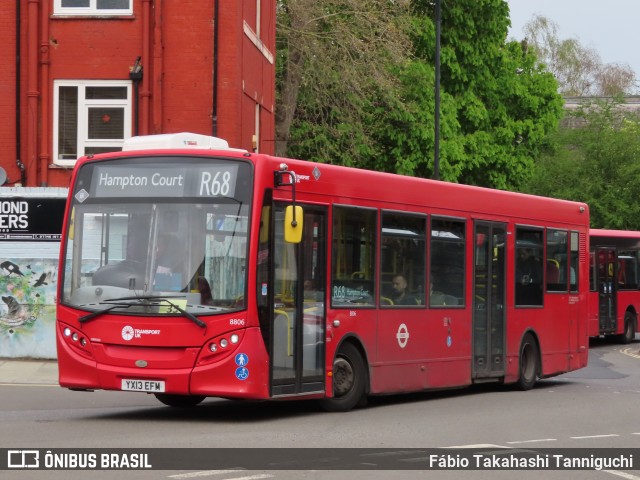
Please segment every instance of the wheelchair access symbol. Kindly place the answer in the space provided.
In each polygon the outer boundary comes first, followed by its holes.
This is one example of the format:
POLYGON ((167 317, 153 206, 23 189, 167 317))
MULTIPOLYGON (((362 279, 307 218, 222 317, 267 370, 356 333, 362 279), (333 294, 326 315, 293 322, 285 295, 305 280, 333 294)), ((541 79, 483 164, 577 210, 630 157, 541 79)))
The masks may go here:
POLYGON ((235 372, 237 379, 243 381, 247 379, 249 375, 249 370, 245 367, 238 367, 235 372))
POLYGON ((249 375, 249 370, 245 367, 249 362, 249 356, 243 353, 238 353, 235 357, 235 362, 238 367, 235 372, 236 378, 239 380, 243 381, 247 379, 249 375))

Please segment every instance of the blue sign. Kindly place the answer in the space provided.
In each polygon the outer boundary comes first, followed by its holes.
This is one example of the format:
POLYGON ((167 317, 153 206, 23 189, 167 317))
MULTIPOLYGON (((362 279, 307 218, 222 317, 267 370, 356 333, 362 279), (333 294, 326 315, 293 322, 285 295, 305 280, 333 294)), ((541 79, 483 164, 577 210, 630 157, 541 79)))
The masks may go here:
POLYGON ((242 367, 246 366, 249 362, 249 356, 243 353, 238 353, 235 358, 235 362, 237 366, 242 367))
POLYGON ((243 381, 247 379, 249 375, 249 370, 245 367, 240 367, 236 369, 235 374, 238 380, 242 380, 243 381))

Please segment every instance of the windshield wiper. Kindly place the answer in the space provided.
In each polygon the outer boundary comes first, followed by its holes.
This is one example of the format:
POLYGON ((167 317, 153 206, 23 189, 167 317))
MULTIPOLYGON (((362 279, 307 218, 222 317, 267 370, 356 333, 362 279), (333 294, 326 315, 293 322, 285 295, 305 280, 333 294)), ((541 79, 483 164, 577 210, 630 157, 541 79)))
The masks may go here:
MULTIPOLYGON (((202 321, 194 315, 185 310, 168 299, 175 298, 185 298, 185 295, 163 296, 144 295, 146 296, 138 296, 122 297, 111 299, 105 299, 102 303, 117 302, 121 302, 134 300, 141 301, 151 301, 151 303, 141 303, 145 306, 159 306, 164 302, 200 327, 206 328, 206 323, 202 321)), ((115 304, 111 304, 108 308, 88 314, 80 318, 79 322, 83 323, 91 320, 101 315, 109 312, 117 308, 122 307, 126 308, 137 305, 134 303, 117 303, 115 304)))
POLYGON ((79 318, 79 322, 84 323, 89 321, 113 310, 117 308, 127 308, 133 305, 129 303, 116 303, 118 304, 113 304, 107 308, 97 311, 91 313, 83 316, 79 318))

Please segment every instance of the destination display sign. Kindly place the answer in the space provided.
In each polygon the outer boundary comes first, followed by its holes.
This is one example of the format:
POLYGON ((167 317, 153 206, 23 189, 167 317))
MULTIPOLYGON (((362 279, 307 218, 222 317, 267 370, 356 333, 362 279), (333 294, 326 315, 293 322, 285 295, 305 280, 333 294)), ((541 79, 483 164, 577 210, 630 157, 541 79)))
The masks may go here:
POLYGON ((238 178, 238 164, 234 163, 200 166, 169 166, 153 165, 124 166, 94 165, 91 185, 90 196, 101 197, 231 197, 235 195, 238 178))

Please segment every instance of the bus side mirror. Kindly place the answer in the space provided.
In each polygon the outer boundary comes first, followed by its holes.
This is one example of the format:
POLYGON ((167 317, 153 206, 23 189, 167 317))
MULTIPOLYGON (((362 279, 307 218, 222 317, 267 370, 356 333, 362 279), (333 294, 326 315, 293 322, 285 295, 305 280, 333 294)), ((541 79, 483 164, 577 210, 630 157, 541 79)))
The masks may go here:
POLYGON ((284 225, 284 238, 287 243, 300 243, 302 239, 303 223, 303 210, 301 206, 296 206, 290 205, 286 207, 284 225))

